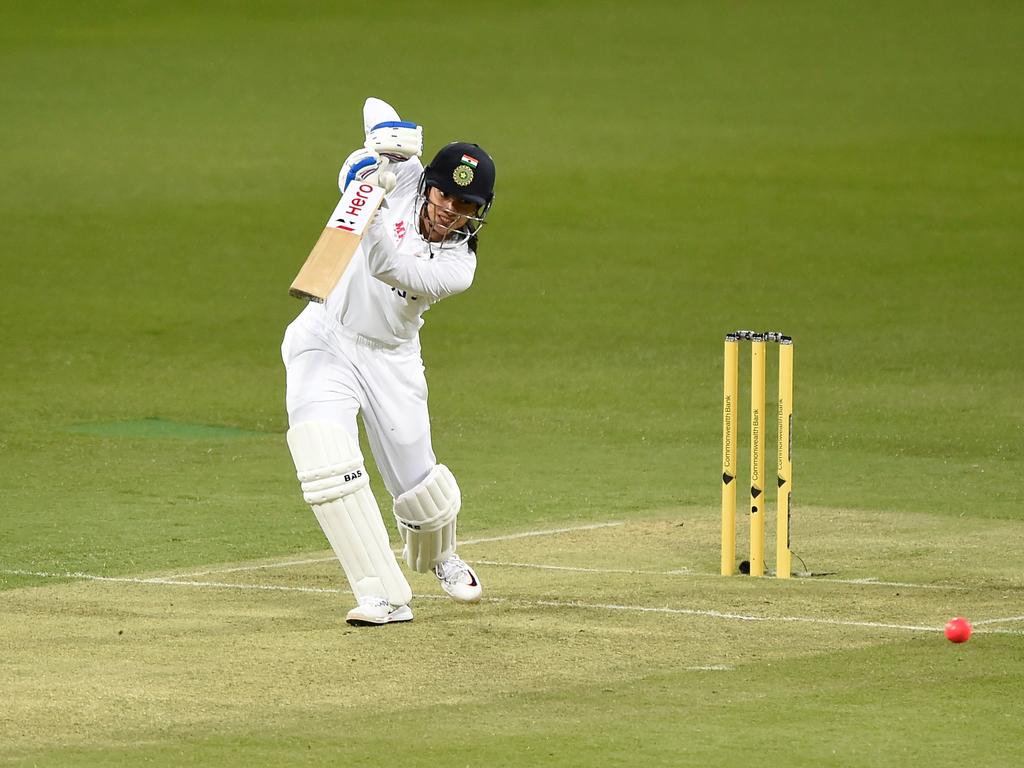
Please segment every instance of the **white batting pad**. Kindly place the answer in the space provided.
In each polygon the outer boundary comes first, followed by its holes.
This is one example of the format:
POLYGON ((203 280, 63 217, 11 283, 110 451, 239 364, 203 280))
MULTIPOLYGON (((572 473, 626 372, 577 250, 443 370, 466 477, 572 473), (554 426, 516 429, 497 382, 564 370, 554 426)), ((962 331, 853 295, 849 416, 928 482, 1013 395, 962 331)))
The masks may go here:
POLYGON ((428 571, 455 551, 456 539, 456 523, 461 504, 461 494, 454 477, 446 466, 437 464, 421 484, 401 495, 394 501, 394 513, 399 532, 404 542, 404 553, 407 564, 419 573, 428 571))
POLYGON ((379 508, 372 493, 357 441, 339 425, 323 422, 303 422, 288 430, 287 440, 303 492, 340 563, 357 598, 382 597, 395 606, 408 604, 412 597, 411 589, 399 566, 392 550, 379 508))

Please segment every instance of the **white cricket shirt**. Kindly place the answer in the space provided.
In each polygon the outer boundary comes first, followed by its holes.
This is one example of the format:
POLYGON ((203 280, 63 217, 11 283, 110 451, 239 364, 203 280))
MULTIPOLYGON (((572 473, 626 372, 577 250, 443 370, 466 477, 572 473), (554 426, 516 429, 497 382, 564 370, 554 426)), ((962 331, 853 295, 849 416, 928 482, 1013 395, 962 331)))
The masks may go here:
POLYGON ((471 285, 476 267, 476 257, 466 244, 440 249, 434 243, 433 254, 419 231, 415 206, 417 186, 423 166, 416 157, 391 167, 397 178, 396 186, 385 199, 388 207, 380 209, 375 221, 367 230, 346 271, 323 305, 311 303, 306 312, 323 311, 348 331, 390 345, 399 345, 416 339, 423 322, 422 316, 434 302, 466 290, 471 285))

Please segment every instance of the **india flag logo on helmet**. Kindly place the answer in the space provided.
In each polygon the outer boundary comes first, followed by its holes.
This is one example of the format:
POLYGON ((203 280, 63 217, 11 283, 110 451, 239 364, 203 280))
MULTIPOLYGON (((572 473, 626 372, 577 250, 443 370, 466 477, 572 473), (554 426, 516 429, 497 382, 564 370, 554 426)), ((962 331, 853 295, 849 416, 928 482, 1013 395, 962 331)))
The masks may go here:
POLYGON ((474 170, 478 165, 478 160, 467 154, 463 154, 458 164, 453 172, 453 180, 460 186, 467 186, 473 181, 474 175, 474 170))

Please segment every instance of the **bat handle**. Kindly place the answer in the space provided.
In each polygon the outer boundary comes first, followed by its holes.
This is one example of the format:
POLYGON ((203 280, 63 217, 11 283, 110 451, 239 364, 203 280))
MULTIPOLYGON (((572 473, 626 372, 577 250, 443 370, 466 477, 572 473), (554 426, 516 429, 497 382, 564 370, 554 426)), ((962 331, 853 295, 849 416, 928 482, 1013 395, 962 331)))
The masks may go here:
POLYGON ((396 178, 394 173, 388 170, 392 161, 389 158, 381 156, 379 159, 376 173, 377 185, 383 188, 389 194, 396 185, 396 178))

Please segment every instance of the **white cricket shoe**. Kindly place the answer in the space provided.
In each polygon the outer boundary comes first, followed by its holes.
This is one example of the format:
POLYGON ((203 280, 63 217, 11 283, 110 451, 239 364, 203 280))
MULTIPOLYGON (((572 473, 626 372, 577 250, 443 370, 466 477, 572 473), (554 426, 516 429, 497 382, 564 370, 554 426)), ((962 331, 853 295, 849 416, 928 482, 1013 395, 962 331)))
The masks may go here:
POLYGON ((381 625, 389 623, 411 621, 414 615, 408 605, 393 606, 385 598, 369 597, 362 597, 357 606, 348 612, 346 618, 347 623, 356 626, 381 625))
POLYGON ((464 561, 454 553, 434 567, 434 572, 438 579, 442 588, 446 593, 457 601, 467 603, 474 603, 480 601, 482 594, 482 588, 475 571, 464 561))

